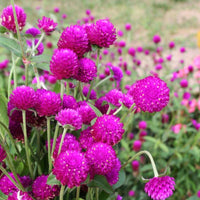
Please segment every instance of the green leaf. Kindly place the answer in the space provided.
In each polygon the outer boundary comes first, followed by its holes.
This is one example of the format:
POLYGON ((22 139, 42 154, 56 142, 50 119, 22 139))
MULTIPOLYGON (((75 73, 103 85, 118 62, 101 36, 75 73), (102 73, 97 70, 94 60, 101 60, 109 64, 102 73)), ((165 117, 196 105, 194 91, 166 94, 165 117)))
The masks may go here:
POLYGON ((0 190, 0 200, 7 200, 8 196, 6 195, 0 190))
POLYGON ((60 181, 57 180, 55 174, 54 176, 51 172, 51 174, 49 174, 47 181, 48 186, 49 185, 53 185, 51 186, 56 185, 61 185, 60 181))
POLYGON ((96 175, 92 181, 88 184, 88 187, 100 187, 98 188, 102 189, 106 192, 110 194, 113 193, 113 189, 112 188, 107 181, 107 179, 105 177, 100 175, 96 175))
POLYGON ((156 143, 157 141, 157 140, 150 136, 145 136, 145 139, 151 142, 156 143))
POLYGON ((119 178, 118 182, 114 185, 113 184, 113 188, 114 190, 118 188, 124 184, 126 179, 126 175, 123 169, 121 170, 120 170, 119 174, 119 178))
POLYGON ((190 197, 186 200, 198 200, 199 198, 198 199, 197 195, 195 195, 190 197))
POLYGON ((35 56, 30 59, 31 62, 36 63, 48 63, 49 64, 52 57, 52 55, 48 54, 44 54, 36 56, 35 56))
POLYGON ((35 66, 35 67, 46 71, 50 71, 49 63, 37 63, 35 66))
POLYGON ((2 124, 5 124, 8 128, 9 117, 8 119, 7 110, 7 102, 8 102, 6 97, 1 94, 0 95, 0 121, 4 123, 2 124))
POLYGON ((3 26, 0 26, 0 33, 4 33, 9 31, 3 26))
POLYGON ((15 41, 17 40, 12 39, 2 36, 0 36, 0 46, 7 48, 9 50, 15 54, 16 56, 21 57, 22 55, 20 45, 15 41))
POLYGON ((101 111, 89 102, 88 103, 88 104, 96 114, 98 117, 102 116, 102 115, 101 111))
POLYGON ((106 200, 110 195, 104 191, 102 191, 99 196, 99 200, 106 200))
POLYGON ((163 143, 159 143, 159 147, 165 152, 168 153, 169 151, 168 147, 164 144, 163 143))

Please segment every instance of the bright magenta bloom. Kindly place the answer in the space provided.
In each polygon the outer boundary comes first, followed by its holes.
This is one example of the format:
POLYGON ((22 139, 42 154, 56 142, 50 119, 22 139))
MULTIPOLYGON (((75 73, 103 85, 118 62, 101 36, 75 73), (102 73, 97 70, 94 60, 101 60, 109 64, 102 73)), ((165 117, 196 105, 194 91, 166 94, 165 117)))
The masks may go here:
POLYGON ((48 35, 56 29, 57 25, 57 23, 56 23, 50 18, 43 16, 43 17, 42 19, 38 19, 38 24, 36 25, 48 35))

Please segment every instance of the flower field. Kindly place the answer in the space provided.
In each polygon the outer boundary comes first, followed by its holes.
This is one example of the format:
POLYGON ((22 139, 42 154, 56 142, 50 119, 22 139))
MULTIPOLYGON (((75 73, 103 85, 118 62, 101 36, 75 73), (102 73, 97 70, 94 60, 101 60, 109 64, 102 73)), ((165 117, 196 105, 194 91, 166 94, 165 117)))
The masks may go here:
POLYGON ((0 200, 130 200, 163 200, 167 199, 176 200, 200 200, 200 56, 199 52, 200 42, 200 28, 199 0, 170 0, 162 1, 158 0, 112 1, 96 0, 92 2, 75 0, 71 2, 47 0, 25 1, 10 0, 2 2, 0 6, 0 200))

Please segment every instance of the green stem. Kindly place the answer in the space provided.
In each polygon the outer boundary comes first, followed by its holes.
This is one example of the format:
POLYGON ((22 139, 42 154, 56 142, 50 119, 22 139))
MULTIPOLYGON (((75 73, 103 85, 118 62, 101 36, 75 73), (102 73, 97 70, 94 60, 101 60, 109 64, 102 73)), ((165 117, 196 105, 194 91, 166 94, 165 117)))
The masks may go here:
POLYGON ((110 75, 108 76, 97 83, 94 87, 95 88, 96 88, 106 81, 113 77, 113 75, 110 75))
POLYGON ((28 68, 29 64, 27 62, 25 65, 25 85, 28 86, 28 68))
POLYGON ((60 195, 59 196, 59 200, 63 200, 64 191, 65 187, 64 185, 61 185, 60 195))
POLYGON ((25 148, 26 154, 28 165, 29 170, 32 180, 33 178, 33 172, 31 164, 30 156, 29 152, 28 143, 27 131, 26 126, 26 111, 24 110, 22 110, 23 122, 23 130, 24 136, 25 148))
POLYGON ((19 39, 19 42, 21 49, 23 59, 25 56, 24 57, 24 52, 22 42, 20 33, 19 26, 16 13, 14 0, 11 0, 11 4, 13 9, 14 17, 16 27, 18 39, 19 39))
POLYGON ((35 66, 33 67, 36 78, 37 82, 37 88, 39 88, 40 90, 41 86, 40 79, 39 78, 39 74, 37 68, 35 66))
POLYGON ((8 99, 11 93, 11 82, 12 76, 14 69, 13 65, 12 68, 11 68, 8 80, 8 99))
POLYGON ((16 187, 22 191, 25 191, 22 185, 21 184, 17 184, 17 183, 9 174, 6 170, 5 168, 0 165, 0 169, 3 173, 4 174, 9 178, 9 179, 16 187))
POLYGON ((59 126, 58 121, 55 128, 55 130, 54 135, 52 148, 51 153, 51 157, 52 157, 55 147, 56 143, 57 135, 58 137, 59 126))
POLYGON ((45 33, 43 31, 39 40, 35 46, 34 46, 32 50, 32 54, 34 54, 34 52, 38 47, 42 41, 45 35, 45 33))
POLYGON ((135 158, 143 154, 146 154, 149 158, 150 159, 154 174, 155 177, 158 177, 159 176, 157 170, 154 160, 152 156, 148 151, 144 150, 145 151, 141 151, 136 154, 131 158, 124 164, 121 166, 121 169, 125 168, 126 166, 134 160, 137 159, 135 158))
POLYGON ((128 114, 131 114, 129 113, 133 112, 133 108, 135 105, 135 103, 133 103, 133 105, 129 108, 128 113, 127 113, 124 114, 121 119, 120 122, 123 122, 127 115, 128 117, 128 114))
POLYGON ((67 193, 66 200, 69 200, 70 188, 67 188, 67 193))
POLYGON ((80 187, 81 186, 77 187, 76 196, 76 200, 79 200, 80 191, 80 187))
POLYGON ((99 188, 97 187, 95 192, 96 200, 99 200, 99 188))
POLYGON ((112 114, 115 115, 121 111, 123 107, 123 105, 122 105, 112 114))
POLYGON ((14 76, 14 88, 18 87, 17 86, 17 77, 16 70, 16 66, 14 58, 14 54, 12 52, 12 65, 14 76))
POLYGON ((70 82, 66 81, 66 94, 69 95, 69 83, 70 82))
POLYGON ((50 137, 51 139, 50 133, 51 129, 50 124, 50 119, 52 118, 48 117, 47 118, 47 135, 48 149, 48 157, 49 169, 49 173, 50 173, 52 168, 51 155, 51 150, 50 137))
POLYGON ((58 154, 59 155, 61 151, 62 145, 66 134, 67 130, 68 129, 64 128, 62 136, 59 147, 58 154))

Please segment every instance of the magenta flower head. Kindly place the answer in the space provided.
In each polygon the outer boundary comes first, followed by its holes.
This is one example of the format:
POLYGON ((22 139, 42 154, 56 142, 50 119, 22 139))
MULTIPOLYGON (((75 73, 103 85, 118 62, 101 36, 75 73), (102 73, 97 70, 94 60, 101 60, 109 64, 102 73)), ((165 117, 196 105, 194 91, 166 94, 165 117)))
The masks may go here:
POLYGON ((140 121, 138 125, 139 129, 146 129, 147 128, 147 124, 146 121, 140 121))
POLYGON ((26 29, 28 30, 24 33, 32 35, 33 37, 37 37, 36 36, 41 34, 40 30, 34 27, 28 29, 26 29))
MULTIPOLYGON (((91 93, 89 97, 90 101, 91 100, 97 99, 97 95, 95 89, 94 91, 92 88, 91 93)), ((89 87, 88 86, 84 86, 82 91, 84 96, 87 97, 87 95, 89 91, 89 87)))
POLYGON ((119 172, 121 168, 121 163, 119 159, 117 158, 116 157, 116 161, 115 165, 111 171, 105 175, 105 176, 107 180, 110 185, 113 185, 117 183, 119 179, 119 172))
POLYGON ((59 7, 55 7, 54 9, 54 13, 59 13, 60 11, 59 7))
POLYGON ((185 47, 181 47, 180 50, 181 53, 185 53, 186 51, 185 47))
POLYGON ((111 66, 111 68, 113 72, 113 77, 115 80, 120 82, 123 77, 123 72, 121 68, 113 66, 111 66))
POLYGON ((116 200, 122 200, 124 198, 122 196, 118 195, 117 194, 116 200))
POLYGON ((92 127, 91 133, 95 141, 106 143, 110 145, 114 145, 118 143, 122 138, 123 132, 124 134, 123 123, 120 122, 120 118, 116 117, 118 116, 110 115, 103 115, 99 117, 98 117, 95 123, 92 127))
POLYGON ((9 60, 5 59, 7 60, 5 60, 1 62, 0 63, 0 70, 7 68, 9 63, 9 60))
POLYGON ((15 107, 22 110, 27 110, 34 107, 35 106, 36 96, 34 89, 28 86, 22 85, 24 86, 19 86, 15 88, 10 96, 10 103, 15 107))
POLYGON ((60 189, 58 185, 54 185, 52 186, 47 184, 48 175, 42 175, 38 177, 37 177, 33 183, 32 187, 32 191, 35 198, 39 200, 47 200, 52 199, 57 196, 59 195, 59 193, 60 189))
MULTIPOLYGON (((80 152, 81 150, 80 144, 79 143, 75 136, 69 133, 67 133, 64 138, 64 140, 62 144, 61 151, 60 153, 64 152, 68 150, 75 150, 80 152)), ((55 151, 54 149, 53 156, 54 160, 58 157, 58 153, 61 140, 62 136, 62 134, 57 138, 56 142, 55 151)))
POLYGON ((183 88, 187 88, 188 87, 188 83, 187 79, 182 79, 180 82, 180 86, 183 88))
POLYGON ((64 94, 63 99, 63 109, 68 108, 73 109, 77 109, 78 107, 78 105, 75 98, 73 96, 64 94))
POLYGON ((64 109, 59 112, 56 116, 55 118, 63 127, 67 127, 67 129, 73 130, 77 130, 81 128, 82 126, 82 118, 80 114, 75 110, 71 109, 67 108, 69 109, 64 109))
POLYGON ((170 91, 165 82, 158 77, 156 76, 149 76, 145 78, 138 81, 132 85, 131 93, 133 97, 135 103, 138 108, 145 112, 146 111, 151 112, 149 113, 157 112, 161 111, 164 107, 166 107, 169 101, 169 91, 170 91))
POLYGON ((131 197, 135 195, 135 191, 134 190, 130 190, 128 193, 129 194, 127 195, 131 197))
POLYGON ((113 148, 109 145, 104 143, 98 142, 99 143, 95 143, 87 150, 86 155, 86 157, 89 163, 91 173, 92 176, 96 174, 100 175, 104 175, 108 173, 112 170, 116 163, 116 154, 113 148))
POLYGON ((128 31, 130 31, 132 27, 130 23, 126 23, 125 25, 125 29, 128 31))
POLYGON ((0 144, 0 164, 6 157, 6 153, 2 146, 0 144))
POLYGON ((50 18, 43 16, 43 17, 42 19, 38 19, 38 23, 37 26, 48 35, 56 29, 57 25, 57 23, 56 23, 50 18))
POLYGON ((55 49, 51 60, 50 63, 50 70, 55 77, 60 80, 61 79, 66 79, 71 78, 77 73, 78 69, 78 58, 77 56, 72 50, 68 49, 55 49))
POLYGON ((124 34, 122 30, 118 30, 117 35, 120 37, 122 37, 124 34))
POLYGON ((142 146, 142 142, 139 140, 135 140, 133 143, 133 150, 137 152, 138 151, 140 151, 142 146))
POLYGON ((75 186, 80 186, 80 184, 86 180, 89 170, 89 165, 88 167, 87 161, 84 155, 84 154, 81 153, 77 151, 68 150, 60 154, 59 155, 55 161, 54 164, 53 174, 57 177, 55 178, 60 181, 63 185, 67 185, 69 188, 73 188, 75 186))
POLYGON ((71 25, 71 26, 66 28, 62 33, 57 44, 59 50, 60 49, 68 49, 72 50, 77 54, 79 58, 82 58, 84 54, 90 50, 89 42, 88 39, 87 34, 83 26, 75 25, 71 25))
POLYGON ((161 37, 158 35, 154 35, 153 37, 153 41, 156 45, 157 44, 161 41, 161 37))
POLYGON ((36 92, 37 100, 37 102, 35 108, 37 112, 40 117, 43 116, 50 116, 55 115, 60 111, 62 107, 61 106, 61 100, 60 95, 56 93, 51 91, 38 89, 36 92))
POLYGON ((136 54, 136 52, 135 48, 131 47, 128 49, 128 54, 132 56, 133 58, 136 54))
POLYGON ((132 167, 133 171, 138 171, 139 167, 140 164, 138 160, 134 160, 133 162, 132 160, 132 167))
MULTIPOLYGON (((1 21, 2 19, 1 25, 5 27, 9 30, 15 33, 17 32, 15 23, 13 10, 12 5, 7 6, 9 7, 4 8, 2 13, 1 16, 1 21)), ((19 30, 22 31, 26 23, 26 14, 22 8, 16 5, 15 4, 16 16, 17 14, 17 19, 19 26, 19 30)))
POLYGON ((173 177, 165 176, 161 177, 155 177, 149 180, 149 182, 145 184, 145 191, 148 195, 149 196, 154 200, 164 200, 173 195, 173 190, 175 190, 175 182, 173 177))
POLYGON ((90 43, 96 45, 100 47, 104 47, 108 48, 109 46, 113 44, 116 39, 116 30, 113 24, 107 19, 101 19, 96 21, 96 24, 94 24, 86 25, 85 27, 88 37, 90 43))
POLYGON ((200 189, 197 193, 197 197, 200 198, 200 189))
POLYGON ((74 78, 82 82, 87 83, 88 83, 94 79, 97 75, 97 69, 96 65, 94 61, 88 58, 83 58, 79 60, 78 71, 79 72, 75 74, 74 78))
POLYGON ((175 42, 171 41, 169 44, 169 48, 172 49, 175 47, 175 42))
POLYGON ((106 101, 116 106, 116 107, 120 107, 121 105, 120 101, 122 102, 123 97, 123 93, 119 90, 117 89, 113 89, 111 90, 105 95, 106 99, 106 101))

